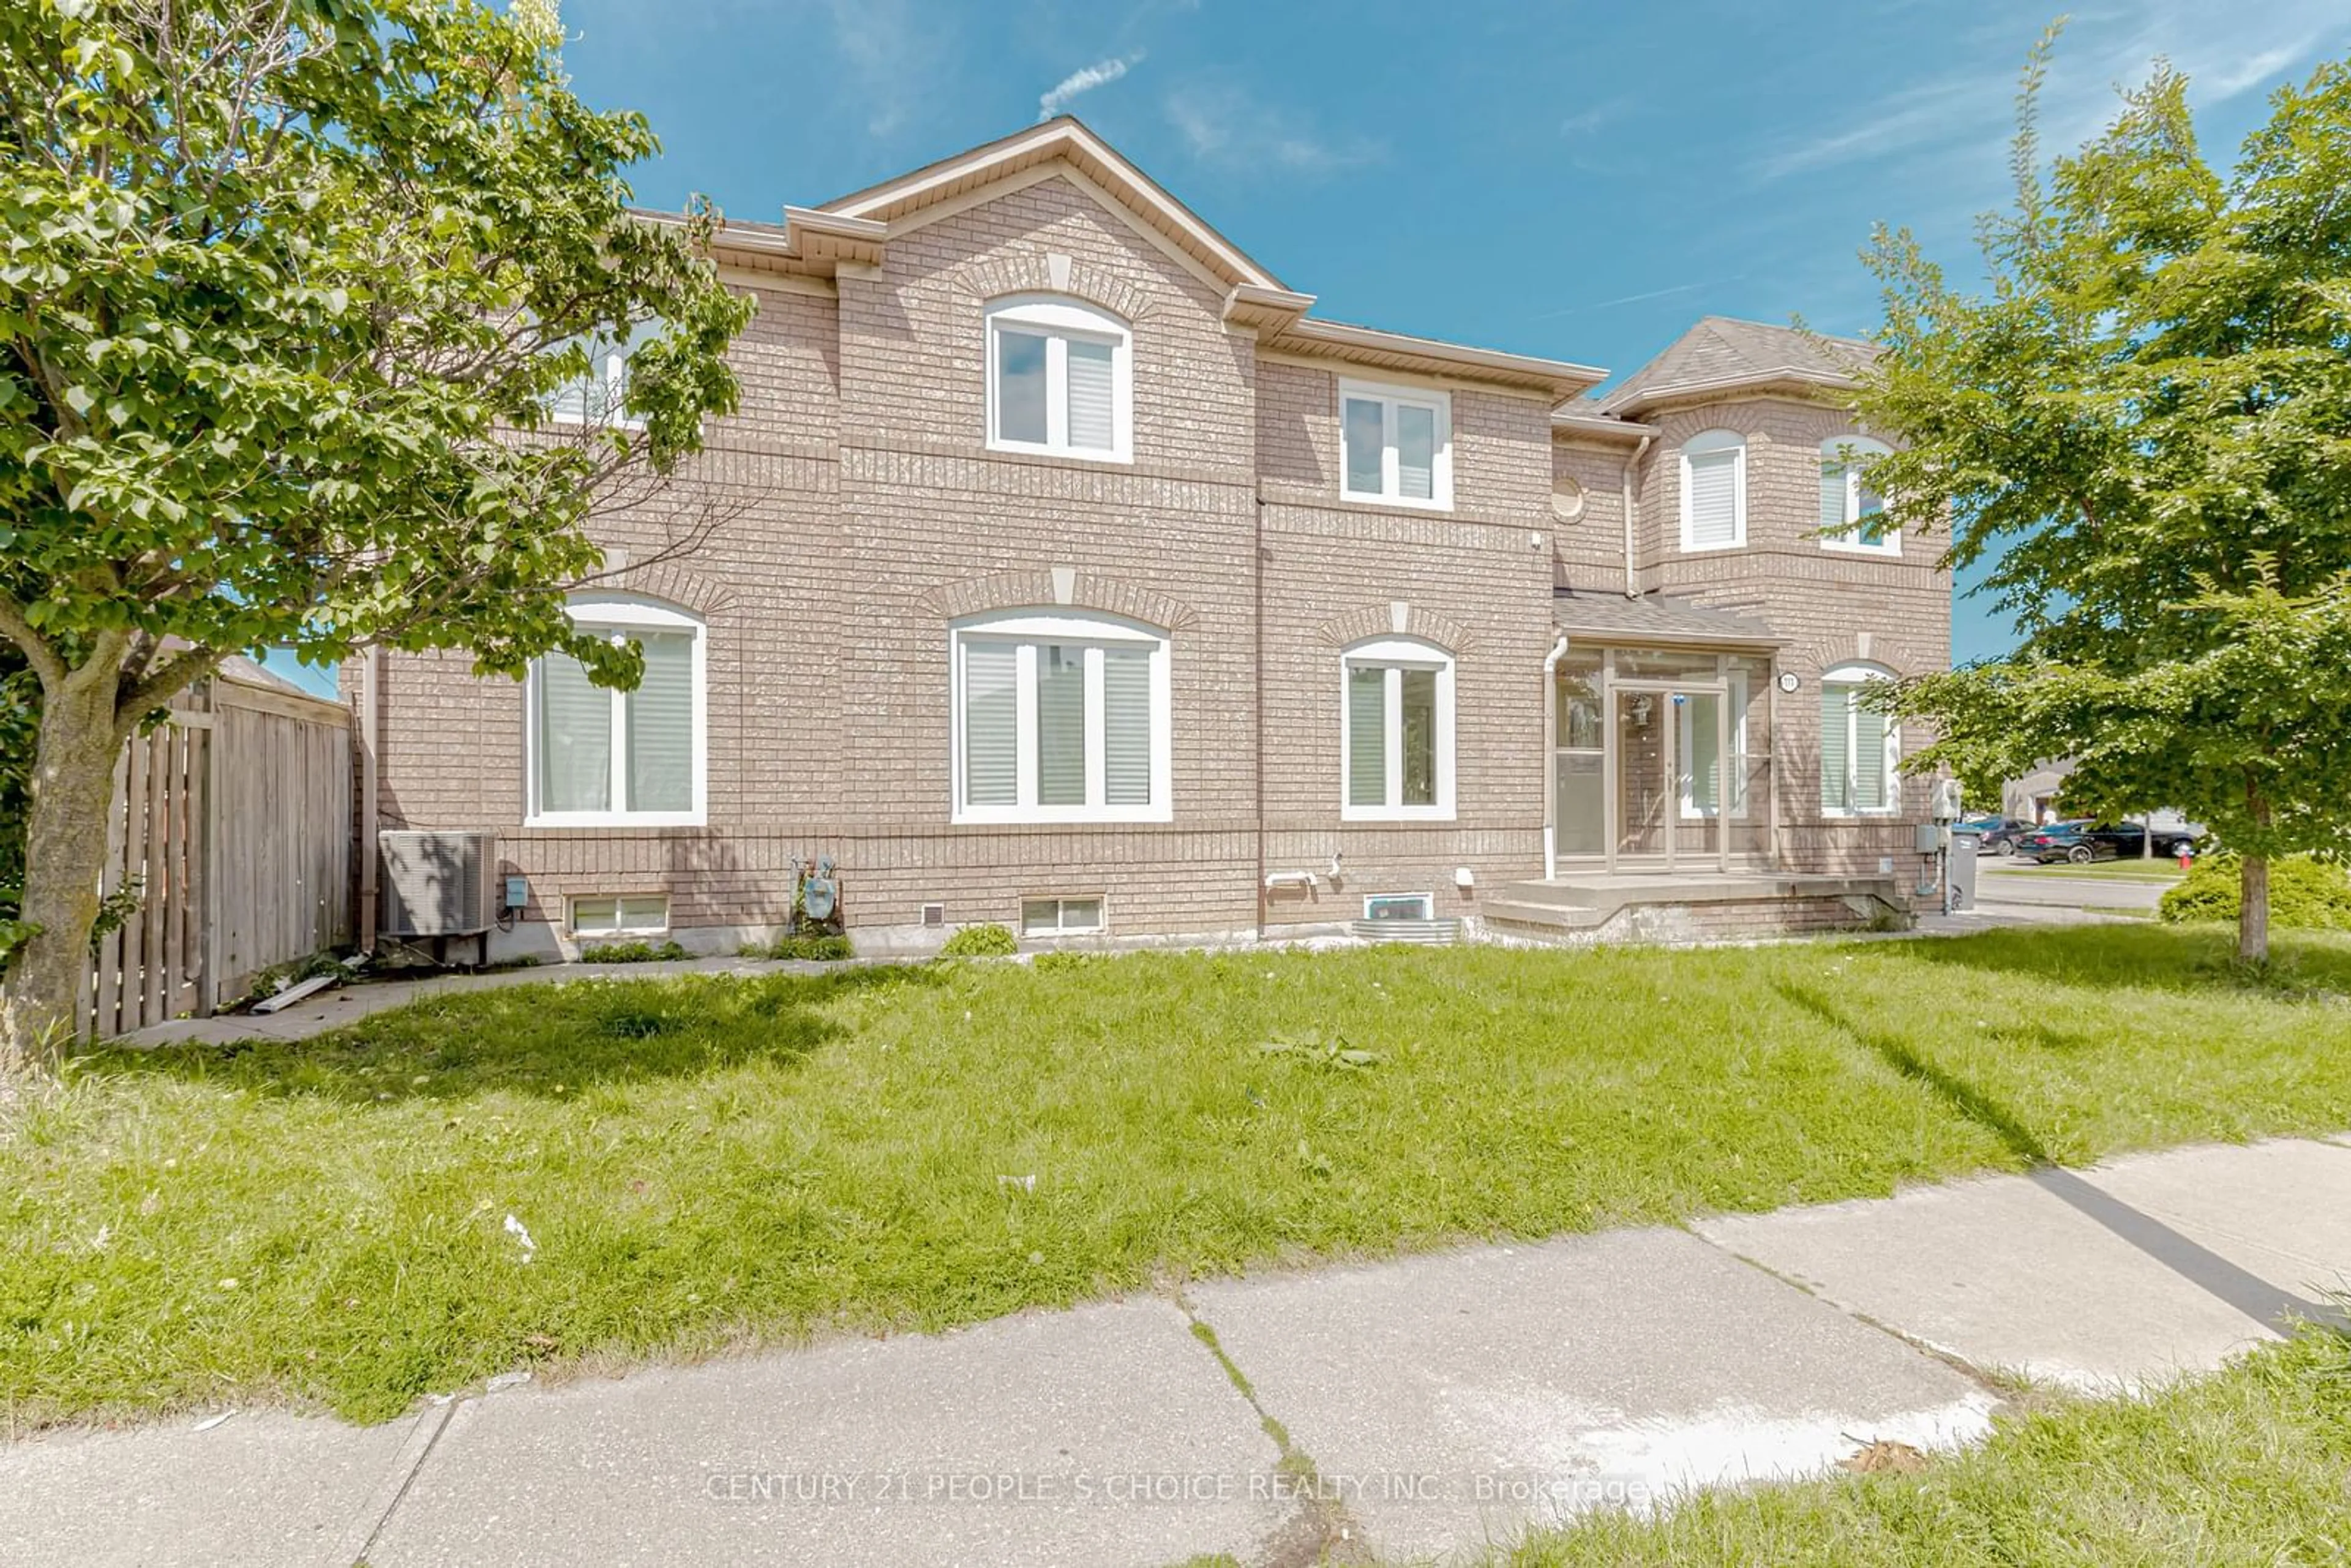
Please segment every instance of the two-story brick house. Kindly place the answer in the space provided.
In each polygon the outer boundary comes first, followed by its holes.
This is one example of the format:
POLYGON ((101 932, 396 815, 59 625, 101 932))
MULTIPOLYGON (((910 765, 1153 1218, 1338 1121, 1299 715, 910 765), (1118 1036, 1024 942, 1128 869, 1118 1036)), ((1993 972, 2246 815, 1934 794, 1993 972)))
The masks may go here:
POLYGON ((1817 922, 1897 894, 1916 863, 1884 723, 1846 700, 1855 682, 1947 662, 1949 589, 1928 552, 1866 536, 1868 498, 1834 393, 1839 350, 1780 329, 1708 320, 1598 402, 1602 370, 1332 323, 1079 124, 1061 119, 769 225, 730 222, 718 237, 723 276, 760 307, 734 352, 744 399, 674 488, 728 521, 690 556, 651 563, 669 536, 657 515, 600 525, 616 575, 574 602, 580 621, 645 643, 648 675, 635 694, 601 692, 556 657, 522 684, 473 679, 461 658, 392 656, 346 676, 368 751, 375 827, 491 828, 529 900, 498 949, 644 930, 717 949, 784 923, 804 863, 835 862, 847 923, 868 946, 922 944, 950 925, 999 920, 1034 936, 1167 936, 1291 930, 1384 914, 1479 915, 1540 933, 1523 895, 1548 875, 1775 872, 1787 925, 1817 922), (1861 521, 1852 541, 1820 537, 1824 507, 1861 521), (1884 875, 1882 882, 1789 883, 1791 873, 1884 875))

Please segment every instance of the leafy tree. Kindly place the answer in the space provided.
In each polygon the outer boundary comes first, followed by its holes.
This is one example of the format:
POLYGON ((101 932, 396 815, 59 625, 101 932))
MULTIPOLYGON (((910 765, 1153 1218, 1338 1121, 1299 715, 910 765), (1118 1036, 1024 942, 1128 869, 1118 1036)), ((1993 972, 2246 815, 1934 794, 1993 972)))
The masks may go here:
POLYGON ((1879 231, 1865 258, 1885 287, 1886 318, 1856 401, 1864 419, 1905 438, 1875 476, 1898 526, 1921 532, 1949 526, 1951 564, 1992 560, 1986 589, 2016 620, 2022 642, 2011 657, 1907 682, 1894 695, 1896 711, 1930 721, 1939 737, 1912 765, 1948 765, 1978 789, 2061 755, 2078 764, 2064 786, 2068 808, 2113 817, 2176 806, 2241 854, 2240 957, 2266 959, 2269 861, 2288 852, 2351 851, 2351 62, 2331 63, 2273 97, 2270 116, 2224 178, 2199 153, 2181 75, 2160 64, 2099 138, 2043 173, 2032 111, 2053 34, 2027 69, 2015 159, 2016 209, 1981 221, 1988 293, 1956 290, 1907 232, 1879 231))
MULTIPOLYGON (((96 904, 112 763, 131 729, 229 653, 282 642, 324 661, 371 645, 470 650, 480 672, 519 674, 535 654, 560 647, 614 685, 638 677, 637 653, 578 636, 564 616, 564 591, 601 564, 583 526, 592 515, 643 503, 738 395, 723 354, 751 307, 720 284, 705 253, 711 213, 656 224, 631 212, 622 172, 658 146, 640 116, 590 111, 566 88, 552 4, 520 0, 502 14, 479 0, 18 0, 0 9, 0 628, 39 685, 21 919, 35 928, 8 973, 5 1022, 17 1042, 50 1040, 71 1016, 96 904), (588 340, 614 340, 652 322, 663 328, 632 359, 624 417, 560 425, 546 411, 552 393, 589 371, 588 340)), ((671 527, 688 549, 710 522, 686 509, 671 527)))

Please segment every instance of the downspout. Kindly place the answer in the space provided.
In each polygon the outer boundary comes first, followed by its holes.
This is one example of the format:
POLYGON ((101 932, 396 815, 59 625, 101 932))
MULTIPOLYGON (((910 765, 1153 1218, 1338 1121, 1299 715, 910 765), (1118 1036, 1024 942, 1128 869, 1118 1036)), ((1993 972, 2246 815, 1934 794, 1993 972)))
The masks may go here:
POLYGON ((1556 839, 1557 722, 1556 672, 1570 645, 1567 633, 1560 632, 1544 662, 1543 704, 1545 744, 1542 751, 1544 814, 1543 831, 1544 876, 1547 881, 1556 876, 1556 839))
POLYGON ((359 738, 360 766, 360 842, 355 846, 359 855, 358 956, 363 960, 372 956, 376 943, 378 916, 378 857, 376 849, 380 800, 378 746, 382 649, 373 645, 365 652, 361 670, 359 738))
POLYGON ((1625 594, 1628 599, 1639 597, 1634 481, 1635 470, 1654 440, 1654 435, 1644 434, 1625 462, 1622 476, 1621 497, 1625 560, 1625 594))
POLYGON ((1263 630, 1264 610, 1264 509, 1261 476, 1256 484, 1253 514, 1252 566, 1253 608, 1253 688, 1252 715, 1254 729, 1252 750, 1254 810, 1256 940, 1266 941, 1270 904, 1267 882, 1265 789, 1263 759, 1265 737, 1263 630))

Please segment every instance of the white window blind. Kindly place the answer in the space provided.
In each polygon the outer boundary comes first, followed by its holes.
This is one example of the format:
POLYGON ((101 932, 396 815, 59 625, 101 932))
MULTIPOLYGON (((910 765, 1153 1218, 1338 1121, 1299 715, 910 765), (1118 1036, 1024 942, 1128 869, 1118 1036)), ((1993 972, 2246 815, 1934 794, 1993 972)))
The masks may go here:
POLYGON ((1349 497, 1450 506, 1449 398, 1443 392, 1417 392, 1349 385, 1342 393, 1343 490, 1349 497))
POLYGON ((551 653, 538 661, 540 808, 549 811, 600 811, 611 809, 612 695, 590 684, 583 665, 566 655, 551 653))
POLYGON ((966 767, 966 799, 974 804, 1011 805, 1017 801, 1017 649, 1011 644, 973 641, 965 647, 964 758, 966 767))
POLYGON ((1846 526, 1847 477, 1844 465, 1834 462, 1823 462, 1821 466, 1819 526, 1823 530, 1832 532, 1843 530, 1846 526))
POLYGON ((1102 658, 1104 800, 1111 805, 1145 805, 1150 801, 1152 768, 1151 655, 1147 649, 1104 648, 1102 658))
POLYGON ((1046 643, 1037 649, 1037 757, 1038 800, 1044 805, 1081 805, 1086 801, 1086 710, 1085 647, 1046 643))
POLYGON ((1851 703, 1853 737, 1852 742, 1854 783, 1850 809, 1858 811, 1878 811, 1888 805, 1888 789, 1886 749, 1887 722, 1886 716, 1861 706, 1857 692, 1851 703))
POLYGON ((1865 705, 1868 678, 1853 673, 1830 672, 1822 687, 1822 805, 1824 811, 1837 814, 1883 813, 1898 806, 1898 788, 1896 779, 1896 732, 1887 716, 1865 705))
POLYGON ((1385 734, 1386 670, 1374 666, 1351 666, 1348 673, 1349 731, 1349 804, 1375 808, 1386 804, 1385 774, 1386 744, 1385 734))
POLYGON ((693 674, 694 635, 686 632, 639 633, 644 674, 636 690, 624 695, 629 751, 627 810, 633 811, 685 811, 692 810, 694 727, 693 674))
POLYGON ((1435 495, 1435 467, 1437 442, 1435 410, 1427 406, 1404 403, 1395 406, 1399 496, 1411 499, 1432 499, 1435 495))
POLYGON ((1114 446, 1113 345, 1073 338, 1067 342, 1067 423, 1070 446, 1106 452, 1114 446))
POLYGON ((1851 794, 1852 749, 1851 745, 1851 690, 1841 685, 1823 685, 1822 693, 1822 805, 1825 810, 1842 812, 1852 810, 1851 794))
POLYGON ((1742 533, 1738 490, 1740 454, 1735 449, 1688 454, 1685 461, 1690 487, 1688 544, 1693 549, 1724 548, 1740 543, 1742 533))

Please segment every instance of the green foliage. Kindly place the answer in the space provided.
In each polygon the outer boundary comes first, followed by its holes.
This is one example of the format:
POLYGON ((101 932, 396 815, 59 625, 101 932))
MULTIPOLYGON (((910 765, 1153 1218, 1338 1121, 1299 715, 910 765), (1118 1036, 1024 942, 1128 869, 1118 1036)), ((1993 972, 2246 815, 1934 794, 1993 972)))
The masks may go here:
POLYGON ((963 962, 726 976, 616 971, 594 984, 516 985, 435 994, 310 1041, 103 1051, 74 1059, 60 1089, 19 1102, 0 1150, 9 1238, 0 1263, 0 1398, 17 1424, 266 1399, 318 1399, 362 1420, 534 1361, 613 1368, 843 1331, 929 1329, 1247 1268, 1868 1197, 1942 1177, 2180 1142, 2335 1132, 2351 1124, 2351 1068, 2337 998, 2351 993, 2351 936, 2283 934, 2303 989, 2242 982, 2210 928, 2134 925, 1997 932, 1947 941, 1562 953, 1473 946, 1115 956, 1069 967, 963 962), (1370 1042, 1380 1062, 1360 1071, 1257 1049, 1266 1040, 1370 1042), (501 1222, 511 1212, 538 1241, 527 1267, 501 1222), (1035 1174, 1034 1189, 1008 1203, 1000 1176, 1035 1174))
MULTIPOLYGON (((2316 929, 2351 929, 2351 878, 2341 865, 2304 856, 2289 856, 2272 861, 2269 869, 2270 919, 2276 925, 2316 929)), ((2241 914, 2241 863, 2232 853, 2198 859, 2185 878, 2163 894, 2159 905, 2160 917, 2168 922, 2236 921, 2241 914)))
POLYGON ((780 960, 831 961, 846 960, 853 956, 852 945, 848 936, 831 933, 799 933, 780 936, 769 942, 747 944, 739 950, 742 956, 780 960))
POLYGON ((657 945, 642 940, 581 946, 579 961, 592 964, 626 964, 684 960, 692 956, 684 946, 673 939, 657 945))
POLYGON ((2228 177, 2208 167, 2198 147, 2183 77, 2159 65, 2104 134, 2042 175, 2032 110, 2048 44, 2028 71, 2014 210, 1982 223, 1989 295, 1958 293, 1907 232, 1879 232, 1866 259, 1886 287, 1879 357, 1863 371, 1856 412, 1873 428, 1900 432, 1904 444, 1874 471, 1896 525, 1918 538, 1949 527, 1950 563, 1991 562, 1985 587, 2023 637, 2012 657, 1903 684, 1895 702, 1938 734, 1912 767, 1948 767, 1984 790, 2053 756, 2073 758, 2068 806, 2109 818, 2174 807, 2247 854, 2351 851, 2351 62, 2331 62, 2278 94, 2228 177))
POLYGON ((989 923, 960 927, 949 936, 940 950, 942 956, 953 957, 1008 956, 1019 952, 1018 940, 1008 927, 999 924, 989 923))
POLYGON ((1084 968, 1110 961, 1113 955, 1102 953, 1092 953, 1070 949, 1050 949, 1037 953, 1031 960, 1031 967, 1037 972, 1049 975, 1060 972, 1084 968))

